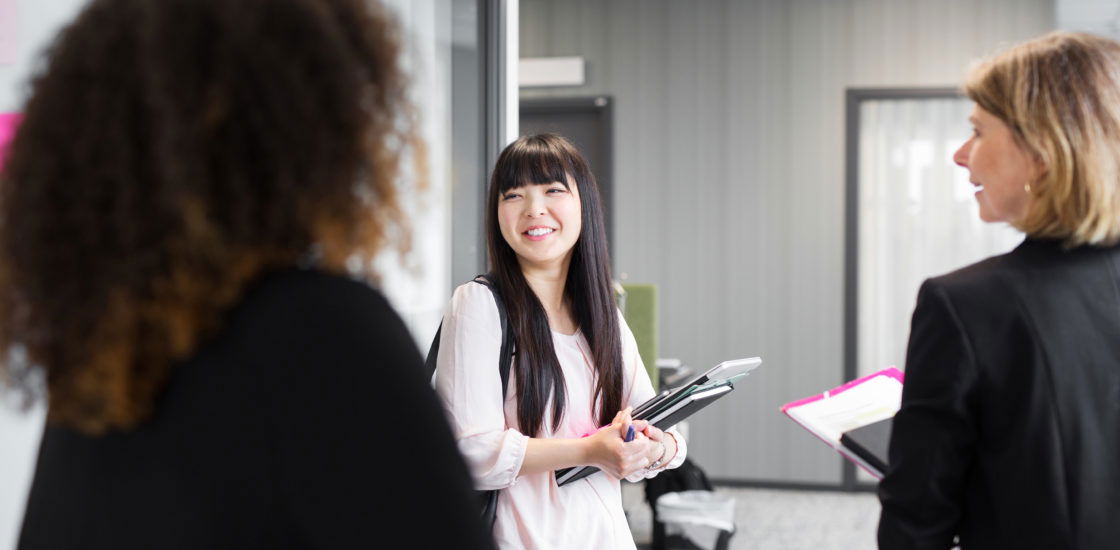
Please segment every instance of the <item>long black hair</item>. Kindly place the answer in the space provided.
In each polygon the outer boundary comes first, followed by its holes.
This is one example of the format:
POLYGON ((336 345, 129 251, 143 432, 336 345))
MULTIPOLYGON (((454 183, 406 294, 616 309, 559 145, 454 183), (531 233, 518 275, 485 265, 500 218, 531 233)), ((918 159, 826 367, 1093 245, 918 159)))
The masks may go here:
POLYGON ((558 427, 566 407, 566 389, 562 371, 555 353, 548 318, 541 303, 525 279, 515 252, 502 236, 497 215, 499 200, 508 190, 528 184, 562 183, 568 189, 571 182, 577 186, 581 204, 582 230, 574 246, 565 285, 564 298, 591 349, 593 366, 597 374, 593 401, 598 403, 599 425, 609 424, 621 406, 623 383, 620 330, 617 307, 614 299, 602 204, 597 183, 585 160, 572 143, 563 137, 551 133, 522 137, 507 146, 499 156, 490 181, 486 217, 490 269, 507 307, 510 326, 516 339, 517 352, 513 361, 518 397, 518 421, 523 434, 538 435, 544 422, 544 412, 550 396, 553 401, 552 427, 558 427))

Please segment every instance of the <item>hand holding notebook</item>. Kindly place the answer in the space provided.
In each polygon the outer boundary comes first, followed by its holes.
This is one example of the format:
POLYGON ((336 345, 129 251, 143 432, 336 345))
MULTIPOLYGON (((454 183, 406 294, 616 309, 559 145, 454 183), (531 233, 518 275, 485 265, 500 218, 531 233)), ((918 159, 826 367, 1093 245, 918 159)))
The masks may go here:
POLYGON ((611 423, 582 436, 580 445, 583 463, 592 465, 619 478, 627 477, 647 466, 648 455, 653 452, 650 442, 650 429, 647 422, 633 419, 631 415, 632 407, 628 407, 616 413, 611 423))
MULTIPOLYGON (((635 408, 632 414, 633 419, 646 421, 650 424, 662 430, 667 430, 734 389, 733 383, 744 377, 761 364, 761 359, 756 357, 723 362, 688 382, 671 391, 665 391, 635 408)), ((597 472, 598 468, 591 466, 581 466, 556 470, 556 482, 561 486, 597 472)))

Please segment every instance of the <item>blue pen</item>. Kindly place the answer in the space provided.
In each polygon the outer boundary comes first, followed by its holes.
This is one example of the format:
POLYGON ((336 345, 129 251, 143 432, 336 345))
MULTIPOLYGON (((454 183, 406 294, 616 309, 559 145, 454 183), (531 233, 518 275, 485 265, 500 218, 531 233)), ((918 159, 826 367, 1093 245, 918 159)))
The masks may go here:
POLYGON ((629 425, 628 428, 626 435, 624 439, 625 442, 629 442, 633 440, 635 436, 635 431, 633 425, 629 425))

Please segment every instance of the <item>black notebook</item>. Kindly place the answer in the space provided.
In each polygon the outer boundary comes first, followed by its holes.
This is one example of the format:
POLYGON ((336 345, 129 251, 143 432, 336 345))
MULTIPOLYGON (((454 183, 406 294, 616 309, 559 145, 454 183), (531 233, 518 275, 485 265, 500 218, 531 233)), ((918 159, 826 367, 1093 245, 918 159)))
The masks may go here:
MULTIPOLYGON (((637 407, 632 413, 632 417, 637 420, 646 420, 659 429, 666 430, 735 389, 733 383, 761 365, 761 359, 754 357, 724 362, 676 389, 663 392, 637 407)), ((578 466, 555 471, 558 486, 562 486, 597 472, 598 468, 591 466, 578 466)))
POLYGON ((876 477, 881 478, 888 468, 888 450, 893 417, 882 420, 865 425, 843 433, 840 439, 840 443, 853 454, 860 458, 869 466, 875 470, 872 474, 879 473, 876 477))

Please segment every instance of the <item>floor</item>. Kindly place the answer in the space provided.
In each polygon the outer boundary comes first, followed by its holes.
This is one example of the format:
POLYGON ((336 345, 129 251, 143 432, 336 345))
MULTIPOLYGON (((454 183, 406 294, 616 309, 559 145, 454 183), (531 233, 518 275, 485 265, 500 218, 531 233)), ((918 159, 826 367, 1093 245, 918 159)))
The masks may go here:
MULTIPOLYGON (((880 508, 874 493, 860 493, 717 487, 716 494, 732 496, 735 503, 735 523, 737 531, 730 540, 730 550, 856 550, 876 548, 875 535, 880 508)), ((644 500, 643 485, 623 482, 623 501, 638 548, 648 548, 652 530, 650 508, 644 500)), ((696 538, 708 549, 716 533, 714 529, 692 527, 696 538)))

